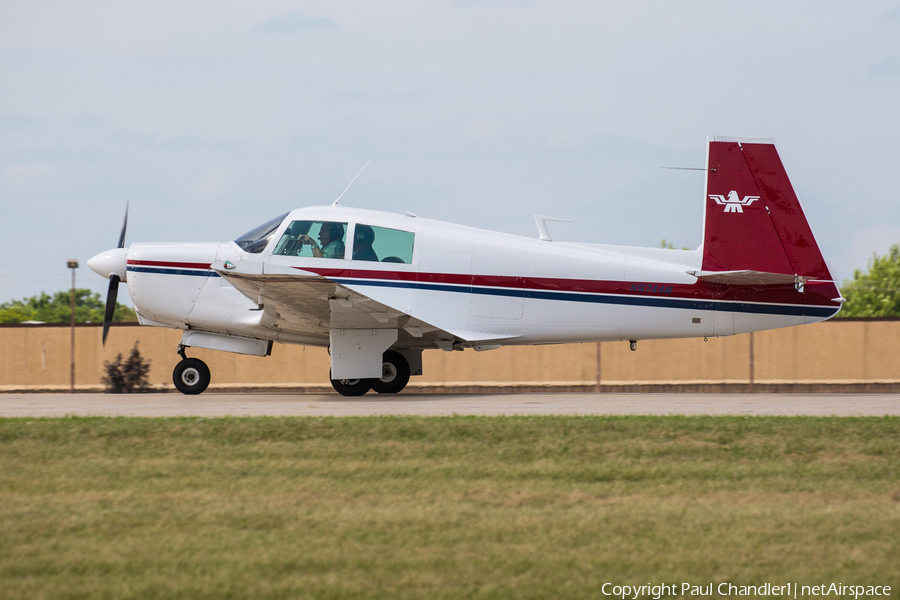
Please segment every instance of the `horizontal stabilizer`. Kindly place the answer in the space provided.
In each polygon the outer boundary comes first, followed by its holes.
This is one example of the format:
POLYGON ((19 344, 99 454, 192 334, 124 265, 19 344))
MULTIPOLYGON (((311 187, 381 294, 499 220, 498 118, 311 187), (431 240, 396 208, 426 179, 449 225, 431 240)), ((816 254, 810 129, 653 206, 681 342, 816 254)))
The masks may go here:
POLYGON ((812 278, 790 274, 765 272, 750 270, 736 270, 732 271, 688 271, 687 273, 696 277, 702 281, 709 283, 731 285, 801 285, 812 278))

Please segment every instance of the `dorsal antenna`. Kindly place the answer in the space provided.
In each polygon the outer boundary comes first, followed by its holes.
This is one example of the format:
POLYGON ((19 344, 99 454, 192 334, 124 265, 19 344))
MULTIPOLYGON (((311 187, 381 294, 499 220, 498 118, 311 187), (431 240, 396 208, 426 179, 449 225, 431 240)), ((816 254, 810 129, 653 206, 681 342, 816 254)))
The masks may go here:
POLYGON ((702 171, 707 171, 716 172, 716 168, 705 168, 683 167, 661 167, 661 169, 674 170, 679 170, 702 171))
POLYGON ((546 222, 550 221, 555 222, 564 222, 568 223, 573 221, 570 220, 534 214, 534 218, 539 232, 539 239, 543 241, 552 241, 552 239, 547 228, 546 222))
POLYGON ((371 157, 357 175, 350 183, 341 194, 334 202, 331 206, 337 206, 341 198, 352 185, 365 169, 368 165, 373 159, 375 157, 371 157))

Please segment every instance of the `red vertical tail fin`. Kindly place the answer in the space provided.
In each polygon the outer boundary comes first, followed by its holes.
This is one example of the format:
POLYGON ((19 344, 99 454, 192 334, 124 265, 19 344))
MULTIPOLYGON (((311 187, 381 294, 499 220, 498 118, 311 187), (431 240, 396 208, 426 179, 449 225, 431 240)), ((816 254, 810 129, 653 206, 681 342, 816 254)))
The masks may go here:
POLYGON ((807 221, 801 202, 795 192, 771 139, 710 136, 708 147, 706 205, 704 227, 702 268, 703 272, 742 271, 790 275, 806 279, 831 281, 831 276, 807 221))

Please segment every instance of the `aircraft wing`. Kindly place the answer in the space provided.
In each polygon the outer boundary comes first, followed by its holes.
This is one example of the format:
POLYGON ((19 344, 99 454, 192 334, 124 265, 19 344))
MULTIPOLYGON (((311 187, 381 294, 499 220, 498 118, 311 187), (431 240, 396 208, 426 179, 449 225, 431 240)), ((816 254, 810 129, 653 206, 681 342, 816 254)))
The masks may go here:
POLYGON ((518 337, 471 331, 456 331, 438 327, 416 318, 397 308, 384 304, 321 275, 303 270, 267 265, 268 273, 241 271, 233 265, 219 261, 211 265, 212 269, 265 311, 268 325, 276 330, 320 338, 323 344, 328 344, 330 329, 398 329, 398 343, 404 347, 434 347, 451 350, 454 344, 496 341, 518 337))

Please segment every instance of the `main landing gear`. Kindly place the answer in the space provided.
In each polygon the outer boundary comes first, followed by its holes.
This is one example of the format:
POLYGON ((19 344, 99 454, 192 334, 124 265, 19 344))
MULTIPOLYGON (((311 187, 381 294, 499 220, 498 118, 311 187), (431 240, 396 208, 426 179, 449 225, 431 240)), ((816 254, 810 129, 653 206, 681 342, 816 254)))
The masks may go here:
POLYGON ((173 383, 178 390, 184 394, 193 395, 199 394, 206 390, 210 382, 211 378, 210 371, 207 365, 199 359, 186 357, 183 347, 179 347, 178 353, 182 356, 182 360, 177 364, 173 372, 173 383))
MULTIPOLYGON (((395 394, 404 389, 410 379, 410 365, 406 358, 398 352, 389 350, 383 354, 382 378, 368 378, 331 380, 334 389, 343 396, 362 396, 371 389, 381 394, 395 394)), ((175 366, 173 373, 173 384, 182 394, 195 395, 204 392, 210 384, 211 377, 209 367, 199 359, 186 357, 184 347, 179 346, 178 352, 183 359, 175 366)))
POLYGON ((331 384, 338 393, 344 396, 362 396, 371 389, 374 379, 360 378, 362 379, 331 379, 331 384))
POLYGON ((410 375, 410 367, 406 358, 396 351, 386 351, 383 356, 382 377, 377 379, 344 379, 340 380, 330 379, 334 389, 343 396, 362 396, 371 389, 379 393, 398 393, 407 385, 410 375))
POLYGON ((388 350, 383 356, 383 364, 382 377, 379 379, 374 379, 372 383, 372 389, 378 393, 399 393, 407 384, 410 377, 410 367, 407 359, 397 352, 388 350))

